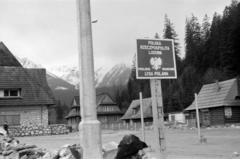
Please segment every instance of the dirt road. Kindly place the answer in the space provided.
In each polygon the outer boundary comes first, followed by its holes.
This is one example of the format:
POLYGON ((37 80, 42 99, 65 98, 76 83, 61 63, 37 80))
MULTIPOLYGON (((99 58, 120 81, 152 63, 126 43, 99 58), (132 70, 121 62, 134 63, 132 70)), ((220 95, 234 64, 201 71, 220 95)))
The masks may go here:
MULTIPOLYGON (((207 144, 200 144, 198 141, 198 137, 197 130, 165 130, 166 135, 168 159, 228 159, 231 154, 236 151, 240 154, 240 129, 234 128, 217 128, 215 129, 202 129, 201 132, 207 139, 207 144)), ((49 150, 54 150, 58 149, 65 144, 78 144, 79 142, 78 132, 65 135, 43 136, 37 137, 18 137, 20 143, 34 144, 41 148, 45 148, 49 150)), ((113 141, 119 143, 122 138, 125 134, 135 134, 141 138, 141 131, 102 131, 102 144, 107 143, 113 141)), ((145 132, 146 143, 152 147, 152 151, 148 151, 152 156, 157 157, 156 141, 153 131, 149 130, 145 132)))

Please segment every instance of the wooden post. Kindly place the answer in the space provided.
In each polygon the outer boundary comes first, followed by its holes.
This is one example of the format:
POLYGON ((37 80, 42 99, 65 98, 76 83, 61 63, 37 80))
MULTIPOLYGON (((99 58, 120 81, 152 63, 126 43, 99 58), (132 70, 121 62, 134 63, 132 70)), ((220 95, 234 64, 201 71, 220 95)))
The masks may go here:
POLYGON ((142 94, 140 91, 139 96, 140 96, 140 100, 141 114, 141 119, 142 133, 142 139, 145 143, 145 132, 144 119, 143 109, 142 98, 142 94))
POLYGON ((198 98, 196 93, 195 92, 195 97, 196 111, 197 125, 198 131, 199 141, 201 138, 200 126, 199 117, 198 104, 198 98))
POLYGON ((165 133, 164 126, 164 115, 163 108, 162 95, 161 80, 155 80, 151 79, 150 81, 151 87, 152 103, 153 115, 154 131, 156 140, 158 143, 160 147, 159 146, 159 151, 157 151, 158 155, 159 155, 159 159, 165 159, 167 158, 166 147, 165 133))
POLYGON ((96 100, 96 93, 94 81, 94 62, 93 55, 92 34, 91 19, 90 0, 77 0, 77 9, 76 7, 77 15, 78 41, 79 63, 79 70, 80 80, 79 85, 80 87, 79 92, 80 96, 81 116, 82 119, 79 125, 80 143, 83 150, 82 159, 102 159, 102 150, 101 131, 101 127, 100 123, 97 119, 96 100))

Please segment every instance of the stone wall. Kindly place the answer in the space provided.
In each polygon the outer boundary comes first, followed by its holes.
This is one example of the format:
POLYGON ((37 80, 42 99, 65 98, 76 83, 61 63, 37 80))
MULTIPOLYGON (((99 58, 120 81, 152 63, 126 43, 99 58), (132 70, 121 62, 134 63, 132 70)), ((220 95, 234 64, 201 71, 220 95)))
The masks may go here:
POLYGON ((16 137, 31 136, 40 136, 51 135, 66 134, 68 133, 68 129, 66 125, 64 124, 54 124, 56 125, 40 126, 10 126, 9 129, 9 134, 12 136, 16 137))
POLYGON ((48 125, 48 110, 46 106, 40 106, 28 107, 24 107, 18 106, 20 107, 14 107, 10 109, 11 108, 5 108, 1 109, 0 114, 1 115, 20 115, 20 125, 24 126, 25 125, 48 125))

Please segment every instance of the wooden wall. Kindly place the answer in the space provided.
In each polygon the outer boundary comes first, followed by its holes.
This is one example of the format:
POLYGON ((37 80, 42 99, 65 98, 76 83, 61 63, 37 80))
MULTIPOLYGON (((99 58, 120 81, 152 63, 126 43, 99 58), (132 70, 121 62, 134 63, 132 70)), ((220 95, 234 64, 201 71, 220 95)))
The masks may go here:
POLYGON ((227 124, 236 123, 240 123, 240 106, 235 106, 231 107, 232 109, 232 116, 229 118, 225 117, 225 123, 227 124))
POLYGON ((224 108, 225 107, 215 107, 217 108, 212 108, 208 109, 210 110, 210 125, 224 125, 225 123, 224 108))

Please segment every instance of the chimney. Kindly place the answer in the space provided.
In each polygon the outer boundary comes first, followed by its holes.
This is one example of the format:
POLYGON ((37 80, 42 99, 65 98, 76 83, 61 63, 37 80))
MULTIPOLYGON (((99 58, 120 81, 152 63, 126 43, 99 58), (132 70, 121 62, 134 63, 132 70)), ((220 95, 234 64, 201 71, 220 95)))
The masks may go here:
POLYGON ((216 80, 215 80, 217 93, 220 89, 219 82, 220 81, 216 80))

